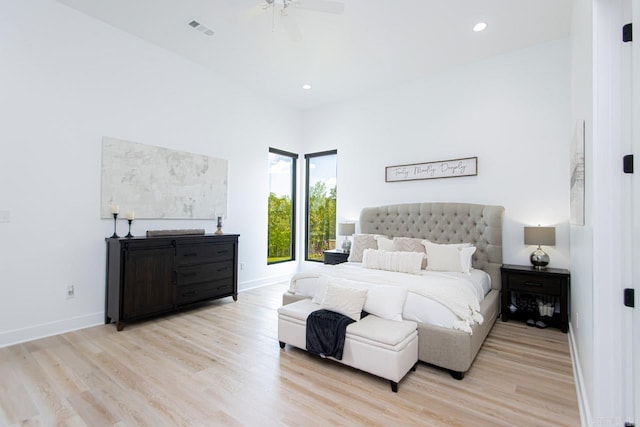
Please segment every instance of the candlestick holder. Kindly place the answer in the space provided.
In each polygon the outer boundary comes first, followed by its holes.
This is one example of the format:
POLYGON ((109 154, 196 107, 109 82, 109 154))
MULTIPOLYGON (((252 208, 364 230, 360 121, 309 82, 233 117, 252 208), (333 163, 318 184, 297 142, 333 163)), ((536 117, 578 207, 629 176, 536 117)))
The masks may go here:
POLYGON ((223 234, 222 229, 222 218, 223 217, 219 216, 217 218, 217 229, 214 234, 218 235, 222 235, 223 234))
POLYGON ((114 220, 114 231, 112 236, 110 237, 113 238, 119 238, 119 237, 116 232, 117 220, 118 214, 119 213, 115 212, 113 213, 112 213, 114 220))
POLYGON ((128 234, 124 237, 129 238, 135 237, 131 234, 131 227, 133 220, 131 219, 127 219, 128 223, 128 234))

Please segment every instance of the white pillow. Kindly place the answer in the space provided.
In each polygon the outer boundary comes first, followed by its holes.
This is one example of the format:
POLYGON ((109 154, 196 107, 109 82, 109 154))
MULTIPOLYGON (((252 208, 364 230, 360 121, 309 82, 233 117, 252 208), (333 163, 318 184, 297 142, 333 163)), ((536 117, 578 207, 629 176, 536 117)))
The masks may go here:
POLYGON ((396 286, 374 286, 368 290, 364 306, 364 311, 382 318, 392 320, 402 321, 402 314, 407 295, 407 289, 396 286))
POLYGON ((471 265, 471 258, 476 248, 468 243, 456 244, 438 244, 425 240, 422 242, 426 249, 428 262, 426 270, 433 271, 444 271, 470 273, 471 265))
POLYGON ((361 314, 365 301, 367 293, 367 289, 358 289, 339 286, 329 282, 321 307, 328 310, 334 311, 349 317, 357 321, 360 320, 361 314))
POLYGON ((421 269, 422 261, 425 255, 424 253, 416 252, 390 252, 381 250, 365 249, 363 255, 362 266, 365 268, 408 273, 413 274, 418 274, 421 269))
MULTIPOLYGON (((294 281, 292 281, 290 290, 292 290, 295 295, 299 296, 310 297, 314 298, 320 289, 326 288, 328 281, 328 276, 324 275, 319 276, 321 277, 310 279, 312 278, 301 277, 294 281)), ((322 291, 322 296, 324 295, 324 291, 322 291)), ((321 300, 319 301, 313 301, 319 303, 321 300)))
POLYGON ((393 251, 394 241, 395 240, 390 239, 385 236, 379 235, 373 236, 377 243, 377 249, 382 250, 389 251, 393 251))
POLYGON ((461 269, 463 273, 470 274, 472 267, 472 256, 476 250, 476 246, 465 247, 459 248, 460 252, 461 269))
POLYGON ((366 289, 370 288, 366 284, 348 279, 323 275, 321 275, 318 281, 311 301, 318 304, 322 304, 323 300, 324 300, 329 282, 336 286, 357 289, 366 289))
POLYGON ((325 297, 327 288, 328 286, 328 282, 320 282, 315 289, 315 291, 313 294, 312 298, 312 302, 319 304, 323 304, 322 303, 325 297))

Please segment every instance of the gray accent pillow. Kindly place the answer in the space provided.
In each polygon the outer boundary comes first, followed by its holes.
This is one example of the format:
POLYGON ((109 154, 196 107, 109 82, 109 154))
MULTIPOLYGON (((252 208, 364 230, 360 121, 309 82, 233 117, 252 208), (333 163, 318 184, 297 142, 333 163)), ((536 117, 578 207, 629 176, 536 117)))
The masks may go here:
MULTIPOLYGON (((393 237, 393 251, 412 252, 417 252, 426 253, 425 247, 422 243, 423 239, 418 238, 400 237, 393 237)), ((426 257, 422 261, 421 269, 426 269, 428 261, 426 257)))
POLYGON ((350 253, 348 259, 349 262, 362 262, 363 254, 365 249, 378 249, 377 242, 375 238, 376 234, 353 234, 353 242, 350 253))

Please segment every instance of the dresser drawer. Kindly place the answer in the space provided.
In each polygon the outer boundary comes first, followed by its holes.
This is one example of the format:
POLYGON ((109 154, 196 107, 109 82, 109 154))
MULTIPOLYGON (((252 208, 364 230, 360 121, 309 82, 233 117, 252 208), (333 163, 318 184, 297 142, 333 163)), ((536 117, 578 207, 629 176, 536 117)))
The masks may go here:
POLYGON ((542 276, 536 277, 529 274, 510 273, 509 276, 509 289, 512 291, 516 291, 536 293, 543 293, 549 295, 561 295, 561 290, 562 280, 559 278, 548 276, 542 276))
POLYGON ((177 305, 183 305, 207 299, 223 296, 227 296, 232 294, 234 289, 233 282, 233 278, 230 277, 225 279, 185 286, 178 286, 177 305))
POLYGON ((229 277, 233 277, 234 273, 234 265, 232 261, 227 261, 225 262, 209 263, 185 267, 179 267, 177 270, 177 284, 178 286, 217 280, 229 277))
POLYGON ((178 244, 176 250, 176 263, 179 266, 230 260, 234 259, 234 245, 231 243, 222 243, 220 244, 200 244, 182 245, 178 244))

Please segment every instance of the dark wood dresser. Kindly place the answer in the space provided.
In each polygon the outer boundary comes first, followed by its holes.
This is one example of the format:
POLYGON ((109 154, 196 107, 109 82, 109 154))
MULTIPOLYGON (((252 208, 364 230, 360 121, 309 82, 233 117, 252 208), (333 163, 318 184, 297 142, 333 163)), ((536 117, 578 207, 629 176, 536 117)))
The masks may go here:
POLYGON ((151 316, 175 311, 196 303, 231 296, 237 301, 237 278, 238 234, 215 235, 117 238, 107 238, 107 266, 105 323, 116 322, 118 331, 122 330, 125 323, 151 316))

